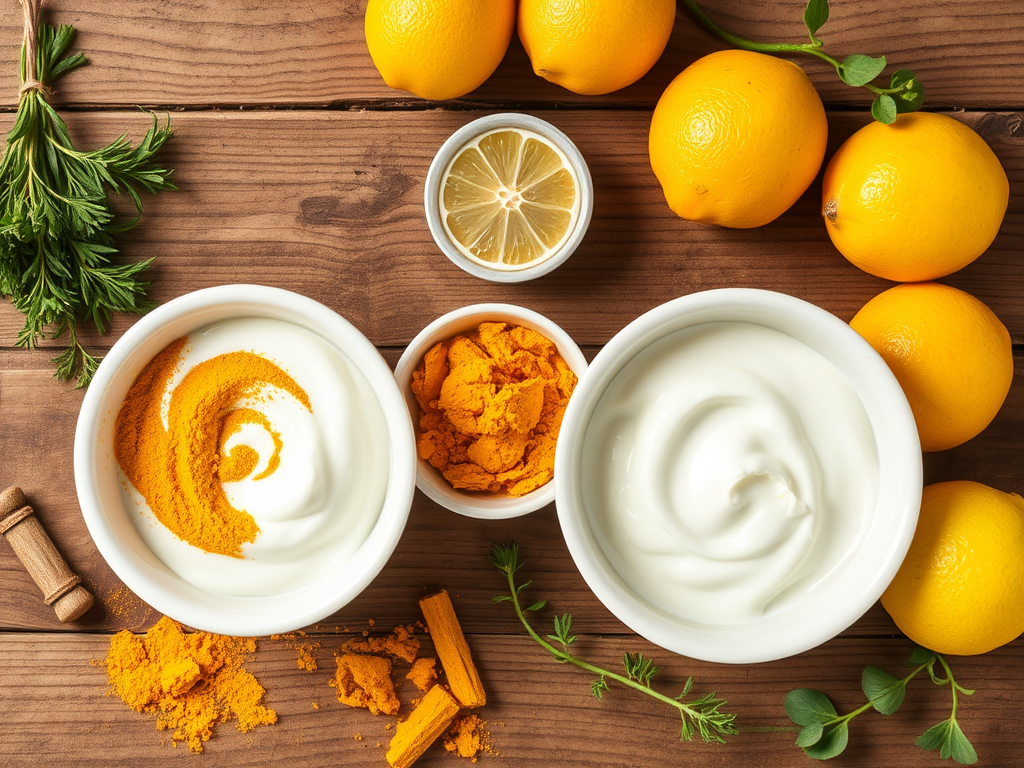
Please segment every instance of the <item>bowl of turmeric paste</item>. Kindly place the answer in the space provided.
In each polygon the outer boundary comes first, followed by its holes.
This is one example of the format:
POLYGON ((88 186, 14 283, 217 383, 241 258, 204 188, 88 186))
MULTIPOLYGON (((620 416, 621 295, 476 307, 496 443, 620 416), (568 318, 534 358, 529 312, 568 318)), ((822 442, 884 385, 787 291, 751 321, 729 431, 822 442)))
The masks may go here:
POLYGON ((529 309, 509 304, 478 304, 464 307, 437 318, 415 337, 398 362, 395 375, 416 426, 417 450, 417 487, 432 500, 455 513, 482 519, 505 519, 527 514, 554 502, 554 454, 563 414, 571 394, 587 367, 586 359, 568 334, 549 319, 529 309))
POLYGON ((312 299, 280 289, 251 285, 230 285, 196 291, 162 305, 130 328, 101 363, 81 409, 75 439, 75 478, 82 514, 100 553, 125 584, 158 611, 192 627, 221 634, 255 636, 294 630, 325 618, 357 596, 382 570, 403 532, 412 501, 416 464, 414 436, 408 410, 389 368, 371 342, 344 318, 312 299))

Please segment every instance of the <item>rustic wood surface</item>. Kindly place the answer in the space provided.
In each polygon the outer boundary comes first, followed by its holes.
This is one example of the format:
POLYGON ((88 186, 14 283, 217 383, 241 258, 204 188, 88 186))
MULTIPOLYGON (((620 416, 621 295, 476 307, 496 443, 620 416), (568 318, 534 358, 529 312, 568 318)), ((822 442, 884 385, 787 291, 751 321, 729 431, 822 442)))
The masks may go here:
MULTIPOLYGON (((147 124, 136 103, 166 108, 178 135, 166 151, 181 191, 149 199, 143 225, 121 240, 126 259, 157 256, 152 296, 160 302, 211 284, 254 282, 289 288, 321 301, 353 321, 393 364, 407 342, 433 317, 464 304, 497 299, 522 304, 551 316, 593 355, 613 334, 644 311, 677 296, 712 287, 755 286, 798 295, 848 320, 866 300, 890 284, 853 269, 833 248, 819 219, 820 181, 782 218, 762 230, 730 231, 686 223, 669 212, 647 162, 646 137, 651 109, 667 82, 693 59, 721 46, 681 11, 668 50, 650 74, 634 86, 606 97, 578 97, 534 76, 517 41, 491 80, 458 103, 434 104, 385 88, 366 52, 361 30, 365 0, 249 2, 52 0, 53 20, 76 24, 91 65, 71 75, 56 96, 82 145, 105 143, 127 127, 137 137, 147 124), (451 265, 431 240, 422 211, 422 186, 431 157, 449 133, 481 113, 506 109, 527 110, 557 124, 577 142, 595 176, 594 220, 582 247, 562 268, 535 283, 504 287, 476 280, 451 265)), ((897 672, 911 648, 879 605, 833 641, 795 658, 763 665, 719 666, 672 655, 636 637, 595 600, 567 554, 552 507, 518 520, 489 523, 457 517, 417 494, 407 530, 386 569, 357 600, 309 630, 322 643, 318 672, 297 670, 294 652, 279 641, 262 640, 253 667, 281 721, 246 735, 221 724, 202 756, 193 756, 107 692, 101 660, 114 630, 148 628, 159 616, 125 591, 88 536, 75 498, 71 446, 82 394, 51 379, 50 350, 14 349, 20 315, 0 301, 0 488, 19 483, 72 567, 98 600, 81 622, 62 626, 5 543, 0 549, 0 766, 210 765, 382 766, 390 720, 341 706, 328 686, 333 651, 375 618, 377 632, 417 618, 416 598, 432 586, 450 589, 490 696, 485 711, 496 754, 482 756, 483 765, 653 767, 674 765, 811 766, 785 727, 782 697, 795 686, 822 687, 844 711, 860 704, 859 675, 866 663, 897 672), (537 588, 559 612, 573 612, 583 650, 611 666, 623 651, 644 651, 665 665, 666 689, 694 674, 697 692, 720 691, 747 730, 723 747, 679 744, 675 719, 655 703, 616 689, 601 703, 589 696, 587 675, 552 662, 522 634, 507 605, 491 604, 503 581, 484 559, 492 541, 519 541, 537 588)), ((1024 12, 1018 0, 965 4, 947 0, 837 1, 822 35, 830 51, 887 54, 892 67, 912 67, 926 84, 929 108, 951 108, 991 144, 1011 178, 1010 208, 993 248, 947 282, 979 296, 1003 318, 1015 343, 1017 375, 1004 409, 983 435, 954 450, 926 456, 926 480, 974 479, 1009 491, 1024 492, 1024 52, 1024 12)), ((953 660, 960 682, 978 689, 957 714, 986 766, 1024 766, 1024 736, 1015 722, 1024 703, 1024 639, 987 655, 953 660)), ((850 748, 836 763, 842 766, 940 766, 939 758, 912 745, 918 734, 948 714, 947 692, 921 682, 895 716, 864 715, 853 723, 850 748)), ((773 40, 802 38, 801 1, 708 0, 708 12, 735 30, 773 40)), ((830 152, 867 120, 864 97, 814 60, 801 60, 829 108, 830 152)), ((21 9, 5 0, 0 22, 0 130, 11 126, 21 9)), ((134 321, 118 317, 110 336, 85 335, 100 354, 134 321)), ((458 765, 457 759, 434 747, 418 766, 458 765)))

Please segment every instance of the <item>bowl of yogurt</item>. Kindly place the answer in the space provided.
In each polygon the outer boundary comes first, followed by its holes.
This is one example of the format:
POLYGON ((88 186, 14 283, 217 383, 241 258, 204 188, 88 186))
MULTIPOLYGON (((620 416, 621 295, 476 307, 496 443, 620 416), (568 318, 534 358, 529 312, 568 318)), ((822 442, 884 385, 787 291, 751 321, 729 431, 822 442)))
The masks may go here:
POLYGON ((102 361, 84 400, 75 437, 75 478, 82 514, 100 553, 125 584, 157 610, 189 626, 215 633, 250 636, 290 631, 326 618, 360 593, 384 567, 404 529, 414 493, 416 461, 411 419, 389 368, 370 341, 345 319, 314 300, 288 291, 255 285, 229 285, 197 291, 162 305, 130 328, 102 361))
POLYGON ((787 295, 762 290, 722 289, 682 297, 649 311, 617 334, 592 362, 567 408, 556 453, 555 484, 559 521, 574 561, 596 596, 632 630, 668 650, 702 660, 727 663, 763 662, 798 654, 828 640, 852 624, 881 596, 908 550, 916 524, 922 489, 921 452, 914 419, 902 390, 881 357, 845 323, 821 308, 787 295))

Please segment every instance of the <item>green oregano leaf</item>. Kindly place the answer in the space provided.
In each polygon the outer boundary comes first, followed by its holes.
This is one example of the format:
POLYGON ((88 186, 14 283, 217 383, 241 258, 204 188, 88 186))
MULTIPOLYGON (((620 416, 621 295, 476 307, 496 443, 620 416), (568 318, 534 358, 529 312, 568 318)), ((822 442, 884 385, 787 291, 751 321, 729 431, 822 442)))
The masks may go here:
POLYGON ((906 688, 905 682, 873 666, 866 666, 862 674, 862 690, 875 709, 883 715, 891 715, 897 710, 904 700, 906 688))
POLYGON ((872 57, 860 54, 852 54, 843 61, 839 73, 840 78, 849 85, 856 87, 860 87, 869 83, 884 71, 886 64, 886 56, 872 57))
MULTIPOLYGON (((916 644, 913 648, 909 661, 907 662, 908 666, 919 666, 930 662, 934 660, 936 656, 934 652, 916 644)), ((905 70, 901 70, 893 75, 894 80, 902 72, 908 72, 905 70)))
POLYGON ((963 733, 956 719, 952 717, 929 728, 917 741, 918 746, 929 751, 938 750, 941 758, 946 759, 952 758, 956 763, 963 765, 971 765, 977 763, 978 757, 971 743, 963 733))
POLYGON ((812 40, 816 41, 815 34, 825 23, 828 20, 830 11, 828 0, 809 0, 805 8, 804 15, 804 20, 810 36, 812 40))
POLYGON ((819 742, 823 734, 823 724, 819 722, 812 722, 802 728, 796 740, 796 746, 803 748, 807 748, 819 742))
POLYGON ((823 724, 829 722, 837 717, 837 711, 828 697, 821 691, 805 688, 790 691, 785 698, 785 710, 791 720, 801 726, 805 726, 815 723, 823 724))
POLYGON ((872 104, 871 111, 872 117, 879 122, 887 125, 892 124, 895 120, 897 113, 896 105, 894 100, 889 94, 879 94, 872 104))
POLYGON ((915 111, 923 105, 924 99, 924 92, 923 85, 910 70, 898 70, 892 75, 890 89, 902 89, 899 93, 893 94, 897 112, 902 113, 915 111))
POLYGON ((844 720, 833 725, 826 727, 819 741, 807 747, 803 748, 805 753, 812 758, 820 760, 828 760, 842 753, 848 745, 848 722, 844 720))

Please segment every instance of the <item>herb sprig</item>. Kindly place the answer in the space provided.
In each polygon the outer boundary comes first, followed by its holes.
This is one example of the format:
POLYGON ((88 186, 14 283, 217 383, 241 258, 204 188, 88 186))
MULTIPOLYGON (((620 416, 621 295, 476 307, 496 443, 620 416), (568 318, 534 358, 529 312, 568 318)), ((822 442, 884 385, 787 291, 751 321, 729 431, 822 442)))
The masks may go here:
POLYGON ((515 576, 525 563, 520 561, 516 544, 496 546, 489 556, 489 561, 506 575, 510 594, 493 597, 494 602, 511 602, 521 622, 533 640, 546 650, 559 662, 570 663, 597 676, 591 683, 591 692, 599 701, 609 689, 609 681, 614 681, 639 691, 676 709, 681 717, 681 740, 690 741, 697 732, 704 742, 724 742, 724 736, 736 734, 735 715, 720 711, 720 707, 728 703, 714 692, 687 700, 693 684, 693 677, 688 677, 679 696, 671 697, 654 690, 650 683, 662 669, 641 653, 623 655, 623 673, 613 672, 590 663, 573 654, 570 649, 577 637, 572 633, 572 614, 555 615, 553 633, 542 638, 532 626, 525 613, 540 611, 547 606, 547 600, 538 600, 523 609, 519 596, 531 585, 532 581, 516 584, 515 576))
POLYGON ((127 264, 113 264, 114 236, 134 227, 139 218, 116 222, 107 193, 127 194, 141 215, 140 189, 153 192, 175 188, 170 179, 172 171, 154 164, 153 157, 173 135, 168 124, 161 128, 156 117, 142 141, 135 148, 123 134, 107 147, 85 152, 73 148, 66 124, 45 99, 49 86, 86 61, 84 54, 65 55, 76 33, 70 24, 56 28, 38 22, 40 0, 25 0, 26 35, 21 58, 22 89, 15 123, 7 137, 6 149, 0 165, 0 294, 10 296, 15 307, 25 315, 25 323, 17 338, 17 346, 35 347, 42 338, 69 337, 69 347, 54 359, 57 379, 78 378, 78 388, 88 385, 98 361, 85 350, 78 337, 77 324, 91 321, 102 334, 115 311, 141 313, 151 306, 143 297, 148 284, 138 277, 153 259, 127 264))
POLYGON ((940 686, 949 685, 952 693, 952 710, 949 718, 929 728, 915 743, 926 750, 938 750, 942 759, 951 758, 962 766, 977 763, 978 758, 974 748, 961 729, 956 717, 960 694, 971 696, 975 691, 964 688, 957 683, 947 662, 943 656, 921 647, 915 647, 907 666, 914 667, 906 677, 898 678, 872 666, 866 666, 862 674, 862 689, 868 700, 864 705, 844 715, 839 715, 830 699, 821 691, 804 688, 791 691, 785 698, 785 709, 791 720, 802 727, 795 743, 814 759, 826 760, 836 756, 844 751, 848 743, 849 732, 848 725, 851 720, 872 708, 886 716, 893 714, 903 703, 908 682, 925 670, 934 684, 940 686), (941 666, 941 675, 936 673, 936 665, 941 666))
POLYGON ((717 26, 694 0, 682 0, 694 16, 710 31, 723 40, 742 49, 765 53, 801 53, 814 56, 829 63, 844 83, 854 87, 863 87, 876 95, 870 109, 874 119, 885 124, 892 124, 899 113, 915 111, 922 106, 924 99, 923 86, 911 70, 899 70, 892 74, 887 88, 872 83, 885 70, 887 63, 885 55, 874 57, 861 54, 850 54, 842 62, 822 51, 823 43, 816 35, 819 29, 827 22, 830 12, 828 0, 809 0, 804 10, 804 20, 810 41, 806 43, 767 43, 747 40, 717 26))

